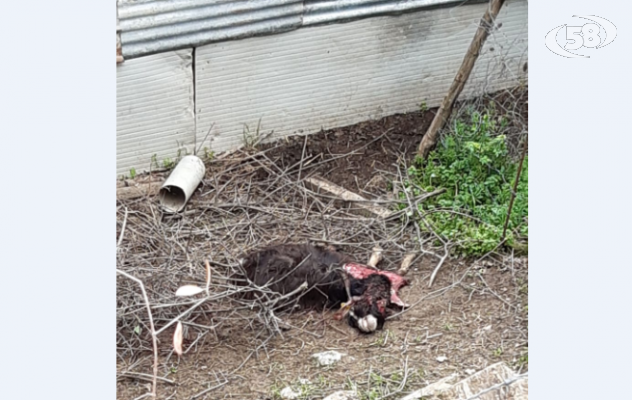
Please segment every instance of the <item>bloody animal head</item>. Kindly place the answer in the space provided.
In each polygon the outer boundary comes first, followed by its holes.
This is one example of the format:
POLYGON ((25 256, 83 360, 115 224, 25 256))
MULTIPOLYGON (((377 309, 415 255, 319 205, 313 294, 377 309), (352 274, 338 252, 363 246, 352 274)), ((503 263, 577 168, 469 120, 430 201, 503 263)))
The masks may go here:
POLYGON ((391 294, 390 303, 403 307, 407 307, 407 304, 400 299, 398 293, 399 289, 410 284, 404 277, 392 272, 377 270, 361 264, 353 263, 346 263, 343 268, 350 276, 356 279, 363 279, 375 274, 383 275, 391 282, 391 294))
POLYGON ((374 274, 363 279, 353 280, 351 288, 352 300, 352 305, 348 315, 348 319, 349 325, 364 333, 371 333, 382 329, 386 318, 386 309, 390 304, 391 282, 384 275, 374 274))

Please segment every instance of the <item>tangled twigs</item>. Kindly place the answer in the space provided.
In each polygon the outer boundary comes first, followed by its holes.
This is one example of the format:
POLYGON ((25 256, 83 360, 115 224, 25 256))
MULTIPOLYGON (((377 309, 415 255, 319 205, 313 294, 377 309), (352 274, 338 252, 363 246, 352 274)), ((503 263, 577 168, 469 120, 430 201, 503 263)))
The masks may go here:
POLYGON ((154 355, 153 374, 151 395, 155 398, 156 396, 157 379, 158 369, 158 355, 157 340, 157 336, 154 325, 153 320, 151 309, 148 297, 146 292, 145 287, 142 281, 136 278, 121 270, 117 269, 117 273, 118 273, 135 282, 140 286, 141 290, 147 309, 147 310, 151 332, 154 355))
MULTIPOLYGON (((418 247, 422 246, 415 234, 417 228, 402 222, 398 217, 405 216, 407 209, 394 213, 392 218, 383 219, 364 212, 361 202, 345 202, 329 194, 315 192, 305 187, 305 180, 325 164, 344 156, 336 154, 312 163, 312 156, 305 152, 303 159, 284 169, 268 156, 269 150, 247 155, 238 151, 227 157, 208 161, 207 174, 199 192, 193 196, 185 212, 172 218, 163 218, 151 197, 135 200, 119 200, 118 226, 122 228, 125 219, 125 234, 118 237, 117 269, 144 283, 143 299, 138 296, 137 281, 120 278, 117 283, 117 346, 119 359, 134 358, 147 351, 155 351, 145 335, 139 333, 144 329, 151 330, 156 341, 163 335, 171 335, 179 320, 183 327, 183 354, 205 342, 202 338, 214 337, 215 342, 229 345, 246 343, 255 356, 274 336, 285 336, 287 328, 299 335, 323 336, 284 317, 308 291, 303 287, 294 293, 280 294, 269 289, 273 283, 259 287, 246 279, 239 261, 244 254, 259 248, 278 243, 303 243, 335 245, 336 249, 364 261, 377 249, 384 256, 379 269, 397 271, 406 255, 412 253, 420 254, 418 247), (199 286, 201 291, 186 298, 175 295, 182 286, 199 286), (270 337, 261 339, 262 332, 270 337)), ((228 380, 241 368, 253 360, 251 356, 243 360, 228 361, 219 372, 225 373, 228 380)), ((366 195, 364 203, 372 201, 391 208, 402 201, 387 198, 373 199, 366 195)), ((438 191, 409 197, 410 207, 415 209, 426 197, 437 195, 438 191)), ((440 257, 428 243, 420 255, 431 254, 440 257)))

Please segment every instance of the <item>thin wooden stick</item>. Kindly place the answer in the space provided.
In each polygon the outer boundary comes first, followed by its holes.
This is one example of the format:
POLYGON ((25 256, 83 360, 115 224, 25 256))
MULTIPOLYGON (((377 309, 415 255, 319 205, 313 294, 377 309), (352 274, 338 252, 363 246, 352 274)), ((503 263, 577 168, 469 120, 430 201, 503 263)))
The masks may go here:
MULTIPOLYGON (((130 378, 135 379, 152 382, 153 380, 153 376, 148 374, 133 372, 122 372, 118 374, 118 377, 125 378, 130 378)), ((176 382, 162 377, 157 377, 157 380, 163 382, 167 383, 171 385, 175 385, 176 382)))
POLYGON ((447 243, 445 244, 444 245, 444 250, 445 252, 443 258, 442 256, 439 262, 433 271, 430 278, 428 287, 431 287, 438 272, 441 267, 447 258, 449 254, 447 243))
POLYGON ((209 291, 211 279, 211 269, 210 264, 208 260, 205 260, 206 272, 206 293, 210 298, 210 293, 209 291))
POLYGON ((228 380, 225 381, 219 384, 204 390, 192 396, 191 399, 195 399, 209 392, 219 388, 227 384, 228 382, 228 380))
POLYGON ((121 231, 117 245, 117 247, 120 247, 121 244, 123 239, 127 222, 128 213, 128 209, 129 208, 125 207, 125 211, 124 218, 121 229, 121 231))
POLYGON ((503 231, 500 242, 503 242, 505 238, 506 232, 510 218, 515 197, 516 197, 516 193, 522 170, 523 163, 525 158, 528 147, 528 138, 525 138, 525 142, 520 162, 518 168, 512 191, 506 219, 504 224, 503 231))
POLYGON ((421 141, 418 151, 418 155, 423 158, 427 157, 429 153, 436 144, 439 132, 443 127, 452 110, 453 106, 468 80, 482 47, 486 40, 493 22, 496 18, 505 0, 490 0, 489 6, 484 15, 481 19, 477 30, 468 50, 449 90, 438 110, 430 126, 421 141))
POLYGON ((142 281, 119 269, 116 270, 116 271, 127 278, 134 281, 139 284, 147 309, 152 338, 153 351, 154 355, 153 375, 151 396, 155 398, 156 396, 157 379, 158 371, 158 356, 157 341, 157 337, 155 329, 150 305, 146 291, 144 285, 142 281))

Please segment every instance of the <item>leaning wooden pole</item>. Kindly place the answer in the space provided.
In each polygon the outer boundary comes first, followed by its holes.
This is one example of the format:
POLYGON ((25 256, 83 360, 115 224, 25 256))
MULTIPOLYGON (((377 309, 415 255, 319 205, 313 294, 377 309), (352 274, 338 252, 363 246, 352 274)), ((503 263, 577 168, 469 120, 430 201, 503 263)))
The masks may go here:
POLYGON ((453 106, 464 87, 471 73, 483 45, 505 0, 490 0, 489 7, 480 21, 479 26, 461 65, 449 90, 438 110, 431 124, 426 133, 423 137, 418 149, 418 155, 423 158, 427 157, 429 153, 436 144, 439 132, 442 128, 451 113, 453 106))

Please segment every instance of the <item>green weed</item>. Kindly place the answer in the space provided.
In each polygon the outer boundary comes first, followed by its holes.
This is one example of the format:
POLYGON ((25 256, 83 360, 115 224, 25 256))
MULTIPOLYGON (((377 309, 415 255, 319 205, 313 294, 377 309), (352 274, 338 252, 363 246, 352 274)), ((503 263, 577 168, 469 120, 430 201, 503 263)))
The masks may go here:
POLYGON ((163 160, 163 167, 167 169, 171 169, 175 167, 175 162, 169 158, 167 158, 163 160))
MULTIPOLYGON (((513 184, 517 171, 518 162, 510 157, 505 136, 496 134, 507 125, 506 119, 493 118, 494 111, 490 109, 486 113, 470 112, 469 118, 457 120, 451 133, 444 137, 434 150, 429 155, 427 160, 417 159, 408 171, 408 180, 404 190, 413 195, 420 195, 421 191, 430 192, 440 188, 447 189, 444 193, 426 200, 419 205, 419 211, 437 234, 456 244, 454 249, 457 254, 468 255, 482 255, 496 248, 500 241, 510 199, 513 184)), ((506 244, 513 247, 519 240, 528 239, 528 226, 525 221, 528 214, 528 157, 525 158, 506 236, 506 244)), ((422 230, 429 231, 425 223, 418 221, 422 230)), ((404 200, 405 194, 400 192, 400 198, 404 200)))

